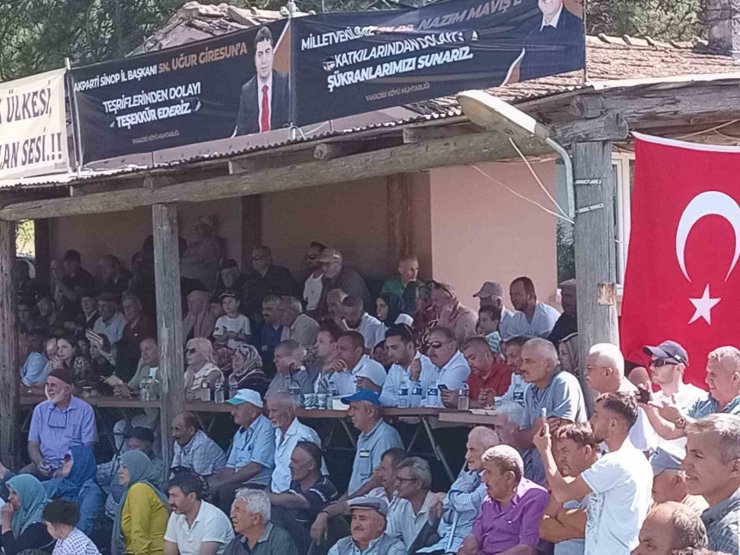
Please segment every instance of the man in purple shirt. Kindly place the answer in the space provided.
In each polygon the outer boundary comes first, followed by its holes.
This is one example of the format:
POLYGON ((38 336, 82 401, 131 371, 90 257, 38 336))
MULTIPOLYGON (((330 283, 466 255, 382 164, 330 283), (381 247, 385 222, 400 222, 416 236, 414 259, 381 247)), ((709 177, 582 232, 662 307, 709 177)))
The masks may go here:
POLYGON ((523 477, 524 465, 520 454, 512 447, 505 445, 498 445, 487 450, 482 456, 483 478, 486 485, 488 494, 473 524, 473 534, 467 537, 458 551, 458 555, 534 555, 539 541, 539 528, 550 496, 545 489, 523 477))
POLYGON ((49 374, 46 385, 47 400, 36 406, 32 416, 28 439, 28 453, 32 463, 21 471, 34 474, 41 479, 50 478, 55 470, 60 468, 71 447, 83 445, 93 448, 97 440, 97 430, 93 409, 89 404, 72 395, 72 376, 68 370, 55 370, 49 374))

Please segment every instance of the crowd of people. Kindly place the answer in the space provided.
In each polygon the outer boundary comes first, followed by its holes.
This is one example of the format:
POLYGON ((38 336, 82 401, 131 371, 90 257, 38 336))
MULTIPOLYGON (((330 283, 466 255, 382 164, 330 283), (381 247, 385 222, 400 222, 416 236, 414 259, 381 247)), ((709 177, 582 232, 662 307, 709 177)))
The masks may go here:
POLYGON ((6 555, 21 553, 171 555, 376 555, 409 553, 458 554, 739 554, 740 529, 740 348, 720 346, 705 360, 707 392, 684 382, 690 359, 684 347, 671 340, 645 347, 641 360, 626 360, 615 344, 593 344, 586 360, 579 360, 575 281, 560 284, 563 313, 539 300, 532 279, 519 276, 508 287, 512 311, 504 306, 504 287, 488 281, 476 293, 478 309, 462 306, 451 284, 421 280, 416 256, 401 258, 397 275, 371 288, 336 249, 312 242, 305 255, 305 278, 302 287, 289 270, 274 264, 268 246, 254 248, 249 272, 223 256, 223 245, 207 219, 198 221, 198 240, 181 245, 186 398, 229 403, 235 431, 227 446, 208 434, 193 413, 178 414, 170 424, 170 438, 159 437, 158 410, 148 409, 116 424, 117 451, 110 460, 99 462, 98 423, 86 395, 155 398, 160 395, 150 239, 127 271, 114 255, 101 258, 97 279, 83 267, 80 254, 72 250, 53 263, 48 287, 29 277, 24 261, 14 268, 24 360, 20 373, 24 393, 45 395, 31 416, 27 450, 28 464, 14 471, 0 465, 3 505, 0 543, 6 555), (450 487, 439 487, 437 461, 405 450, 417 439, 418 423, 411 418, 384 419, 384 407, 495 408, 497 426, 462 429, 431 420, 440 445, 459 474, 450 487), (330 407, 345 407, 355 435, 351 468, 344 469, 327 446, 327 421, 302 422, 295 413, 299 400, 321 398, 330 407), (159 455, 161 442, 172 440, 174 457, 168 469, 159 455))

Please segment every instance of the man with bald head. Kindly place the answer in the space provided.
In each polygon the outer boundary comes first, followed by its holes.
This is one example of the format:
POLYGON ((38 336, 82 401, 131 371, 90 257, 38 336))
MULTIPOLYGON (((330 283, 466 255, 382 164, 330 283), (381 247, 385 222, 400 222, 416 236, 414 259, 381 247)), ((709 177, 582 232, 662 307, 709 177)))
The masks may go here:
MULTIPOLYGON (((335 289, 340 289, 350 296, 359 297, 363 302, 365 309, 370 307, 371 299, 370 294, 365 281, 359 273, 345 264, 342 253, 338 250, 333 248, 327 248, 321 254, 319 259, 323 271, 324 285, 323 291, 329 291, 335 289)), ((325 303, 321 314, 326 315, 327 313, 325 303)))
POLYGON ((528 385, 524 394, 524 410, 516 432, 509 429, 502 431, 504 441, 522 450, 525 463, 525 476, 534 482, 543 485, 547 482, 541 457, 534 447, 532 439, 542 426, 542 414, 544 409, 547 418, 555 417, 573 422, 584 422, 587 418, 583 394, 577 378, 573 375, 560 369, 558 365, 558 353, 550 341, 536 337, 526 342, 521 351, 521 376, 528 385))
POLYGON ((183 412, 174 417, 171 424, 171 434, 174 441, 173 458, 171 468, 174 469, 179 467, 190 469, 204 477, 212 476, 226 467, 227 457, 223 450, 201 430, 197 419, 192 412, 183 412))
POLYGON ((437 529, 439 541, 433 545, 419 550, 420 553, 442 552, 447 553, 457 553, 464 539, 472 533, 473 521, 479 513, 482 504, 487 494, 486 485, 483 480, 482 455, 490 448, 497 445, 500 441, 495 431, 490 428, 482 426, 477 426, 470 431, 467 442, 465 459, 467 464, 467 469, 463 469, 445 496, 438 494, 438 498, 436 503, 429 513, 439 511, 442 516, 437 529))
POLYGON ((708 544, 706 530, 701 520, 689 507, 677 502, 665 502, 654 506, 648 514, 640 530, 639 537, 639 545, 632 551, 630 555, 700 555, 708 544))
MULTIPOLYGON (((600 343, 591 347, 587 360, 586 368, 587 372, 587 381, 590 387, 597 395, 606 393, 625 392, 636 396, 638 389, 625 377, 624 368, 625 364, 623 356, 618 346, 608 343, 600 343)), ((629 438, 632 444, 638 449, 645 452, 651 452, 658 446, 659 438, 653 429, 644 410, 638 406, 638 419, 631 429, 629 438)))

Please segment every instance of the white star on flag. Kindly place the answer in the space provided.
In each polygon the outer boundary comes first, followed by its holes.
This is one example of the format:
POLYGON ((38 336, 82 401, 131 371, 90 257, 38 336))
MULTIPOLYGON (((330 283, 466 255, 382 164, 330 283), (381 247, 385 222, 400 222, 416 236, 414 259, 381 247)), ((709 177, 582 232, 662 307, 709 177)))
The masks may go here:
POLYGON ((709 285, 707 284, 701 298, 691 298, 689 299, 695 308, 695 312, 689 322, 690 325, 702 317, 707 323, 711 325, 711 309, 720 302, 721 298, 711 298, 709 290, 709 285))

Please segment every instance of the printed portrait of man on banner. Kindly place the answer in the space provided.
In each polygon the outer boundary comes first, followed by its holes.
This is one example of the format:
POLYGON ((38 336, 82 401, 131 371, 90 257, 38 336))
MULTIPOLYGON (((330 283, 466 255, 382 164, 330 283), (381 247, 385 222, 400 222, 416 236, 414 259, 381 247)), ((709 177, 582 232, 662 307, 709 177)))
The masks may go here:
POLYGON ((284 127, 289 123, 289 77, 287 72, 281 72, 275 68, 276 44, 271 31, 267 26, 262 26, 257 33, 254 42, 254 59, 256 74, 242 86, 239 107, 234 135, 242 135, 265 132, 284 127))

